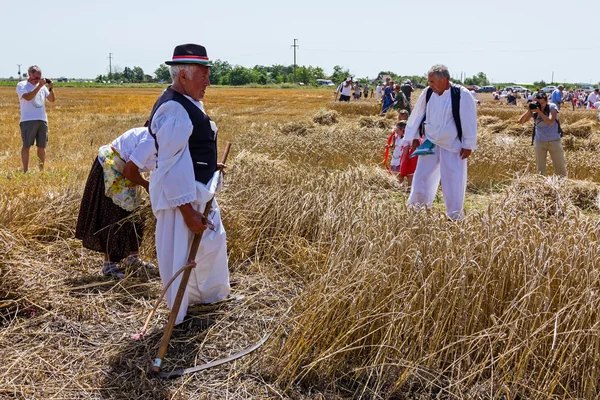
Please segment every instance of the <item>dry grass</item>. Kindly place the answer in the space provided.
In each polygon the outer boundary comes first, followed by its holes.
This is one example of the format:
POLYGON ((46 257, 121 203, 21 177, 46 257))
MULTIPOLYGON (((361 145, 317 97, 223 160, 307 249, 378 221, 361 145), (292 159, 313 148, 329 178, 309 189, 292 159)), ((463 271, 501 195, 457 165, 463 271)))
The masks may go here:
MULTIPOLYGON (((206 316, 216 322, 209 330, 176 330, 168 353, 166 369, 190 366, 225 356, 259 339, 267 330, 277 332, 263 350, 237 362, 174 381, 161 381, 146 374, 157 347, 168 310, 162 305, 145 340, 134 342, 128 336, 138 331, 161 286, 156 274, 133 270, 125 280, 115 282, 98 274, 101 256, 82 249, 73 232, 82 189, 97 148, 133 126, 141 125, 160 89, 60 89, 57 104, 50 107, 50 139, 46 172, 19 173, 18 104, 12 88, 0 88, 0 135, 6 146, 1 154, 0 241, 0 345, 3 349, 0 398, 215 398, 372 399, 453 398, 596 398, 600 393, 598 385, 599 331, 598 199, 600 176, 596 171, 599 125, 590 111, 562 111, 569 175, 576 180, 554 180, 531 175, 534 165, 527 128, 514 124, 524 108, 495 104, 488 95, 481 96, 479 149, 469 161, 468 217, 460 224, 445 220, 439 197, 430 211, 418 213, 405 209, 405 190, 378 165, 395 115, 380 118, 375 101, 333 103, 330 91, 210 88, 205 105, 220 128, 220 139, 235 142, 225 189, 219 197, 228 233, 233 291, 247 296, 244 302, 228 304, 206 316)), ((146 258, 153 259, 152 220, 147 204, 142 211, 150 229, 142 248, 146 258)))

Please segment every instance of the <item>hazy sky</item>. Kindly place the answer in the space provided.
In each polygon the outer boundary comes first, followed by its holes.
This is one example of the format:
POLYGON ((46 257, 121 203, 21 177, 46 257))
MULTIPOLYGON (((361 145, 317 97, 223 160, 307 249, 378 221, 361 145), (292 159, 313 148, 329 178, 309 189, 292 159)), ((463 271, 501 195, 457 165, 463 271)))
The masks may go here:
POLYGON ((326 73, 332 73, 334 65, 341 65, 359 77, 373 77, 381 70, 391 70, 400 75, 422 75, 434 64, 442 63, 448 66, 452 75, 458 77, 463 72, 470 76, 482 71, 494 82, 528 83, 542 79, 549 82, 554 74, 555 82, 600 82, 599 2, 576 0, 506 0, 502 1, 470 0, 373 1, 279 0, 232 1, 152 0, 104 0, 96 2, 56 0, 22 2, 2 0, 0 32, 0 77, 16 76, 19 63, 23 73, 31 64, 39 64, 45 76, 93 78, 108 71, 108 54, 113 54, 113 66, 141 66, 147 74, 152 74, 159 64, 171 58, 174 45, 192 42, 206 45, 210 59, 219 59, 248 67, 256 65, 293 64, 293 39, 298 39, 297 64, 323 67, 326 73))

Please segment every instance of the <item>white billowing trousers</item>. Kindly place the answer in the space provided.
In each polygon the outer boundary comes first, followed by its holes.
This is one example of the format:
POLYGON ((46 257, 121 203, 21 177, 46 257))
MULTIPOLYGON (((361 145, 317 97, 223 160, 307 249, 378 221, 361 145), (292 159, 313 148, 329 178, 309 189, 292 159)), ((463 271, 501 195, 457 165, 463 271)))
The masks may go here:
POLYGON ((436 146, 434 148, 435 154, 419 156, 416 170, 413 178, 411 191, 406 205, 418 208, 427 207, 431 207, 441 179, 443 197, 446 209, 447 216, 452 219, 462 219, 463 215, 463 208, 467 179, 467 159, 462 160, 459 153, 454 153, 436 146))
MULTIPOLYGON (((187 313, 188 305, 198 303, 211 303, 224 299, 230 292, 226 242, 226 234, 221 222, 220 212, 215 199, 208 219, 214 226, 204 231, 196 257, 196 267, 192 269, 183 299, 176 320, 176 324, 181 323, 187 313)), ((164 286, 180 268, 186 265, 187 259, 194 235, 188 228, 178 208, 162 210, 156 211, 156 248, 160 274, 164 286)), ((172 308, 183 272, 172 284, 165 295, 169 308, 172 308)), ((194 208, 200 212, 204 212, 204 204, 193 203, 194 208)))

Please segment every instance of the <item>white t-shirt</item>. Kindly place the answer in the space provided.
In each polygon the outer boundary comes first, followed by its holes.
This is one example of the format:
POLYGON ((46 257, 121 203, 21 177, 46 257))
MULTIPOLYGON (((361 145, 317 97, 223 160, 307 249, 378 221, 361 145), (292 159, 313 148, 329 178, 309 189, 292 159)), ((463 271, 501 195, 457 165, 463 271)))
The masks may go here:
POLYGON ((349 82, 346 82, 342 83, 341 95, 349 96, 351 95, 352 87, 351 83, 349 82))
POLYGON ((121 158, 126 162, 131 161, 136 164, 141 172, 145 172, 153 170, 156 166, 156 149, 154 140, 145 127, 139 127, 128 130, 112 142, 111 146, 117 150, 121 158))
POLYGON ((21 117, 20 122, 36 120, 42 120, 47 122, 47 117, 45 109, 45 102, 50 93, 46 86, 43 86, 38 92, 34 98, 28 101, 23 99, 22 96, 33 91, 37 85, 35 85, 27 81, 20 81, 15 88, 20 101, 21 117))

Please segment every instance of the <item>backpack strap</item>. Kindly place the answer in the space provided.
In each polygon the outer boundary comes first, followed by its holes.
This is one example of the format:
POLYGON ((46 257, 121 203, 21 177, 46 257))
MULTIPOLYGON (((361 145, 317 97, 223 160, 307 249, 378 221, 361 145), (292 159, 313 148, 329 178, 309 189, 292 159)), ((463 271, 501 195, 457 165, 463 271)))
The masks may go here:
MULTIPOLYGON (((457 130, 457 134, 458 138, 462 143, 462 125, 460 117, 460 99, 461 95, 459 86, 451 85, 450 89, 451 93, 452 112, 455 123, 457 130)), ((422 121, 419 127, 419 132, 421 137, 425 136, 424 135, 424 125, 426 117, 426 112, 423 117, 422 121)), ((426 95, 426 106, 433 92, 432 88, 428 88, 426 95)))
POLYGON ((432 87, 428 87, 426 94, 426 99, 425 112, 423 116, 423 118, 419 126, 419 131, 420 137, 424 137, 425 135, 424 126, 426 118, 426 113, 428 101, 429 101, 433 93, 432 87))
POLYGON ((462 126, 460 116, 460 98, 461 94, 460 91, 460 87, 452 85, 450 89, 451 91, 452 114, 456 124, 458 140, 462 142, 462 126))

